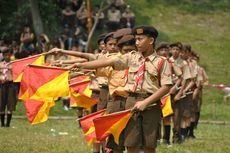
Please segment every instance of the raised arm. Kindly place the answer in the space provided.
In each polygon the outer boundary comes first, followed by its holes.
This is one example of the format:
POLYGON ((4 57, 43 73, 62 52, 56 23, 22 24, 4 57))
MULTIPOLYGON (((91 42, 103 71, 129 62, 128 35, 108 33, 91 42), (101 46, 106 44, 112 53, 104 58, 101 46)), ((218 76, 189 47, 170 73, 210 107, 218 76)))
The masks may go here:
POLYGON ((68 64, 81 63, 86 62, 89 60, 82 58, 77 58, 79 59, 65 60, 58 60, 53 63, 54 64, 61 64, 59 65, 64 64, 68 64))
POLYGON ((48 52, 55 53, 61 53, 73 56, 78 57, 84 58, 89 60, 92 59, 96 59, 96 55, 94 54, 89 53, 85 53, 74 51, 61 49, 57 48, 54 48, 52 49, 48 52))
POLYGON ((69 66, 69 69, 77 68, 82 69, 96 69, 101 67, 112 66, 114 65, 115 59, 106 58, 104 59, 96 60, 88 62, 81 63, 77 63, 73 64, 70 68, 69 66))

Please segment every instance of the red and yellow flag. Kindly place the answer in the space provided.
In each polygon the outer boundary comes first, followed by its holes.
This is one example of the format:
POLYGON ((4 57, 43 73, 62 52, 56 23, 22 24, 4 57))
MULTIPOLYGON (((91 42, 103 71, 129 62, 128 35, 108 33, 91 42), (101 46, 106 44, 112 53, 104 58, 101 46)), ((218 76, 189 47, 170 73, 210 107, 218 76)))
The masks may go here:
POLYGON ((86 139, 87 144, 89 144, 89 145, 94 143, 96 140, 95 128, 93 123, 93 119, 94 119, 101 116, 105 113, 105 109, 104 109, 102 110, 101 110, 97 112, 87 115, 81 118, 80 119, 80 123, 84 134, 86 139))
POLYGON ((55 102, 53 100, 49 101, 30 100, 26 100, 24 101, 24 105, 26 112, 27 118, 31 125, 32 123, 32 125, 44 122, 48 119, 49 112, 50 108, 54 106, 55 104, 55 102))
POLYGON ((173 110, 171 104, 171 97, 172 96, 169 95, 165 96, 161 98, 161 105, 163 117, 166 117, 172 114, 173 114, 173 110))
POLYGON ((45 63, 45 59, 44 55, 39 54, 39 55, 32 56, 25 58, 13 61, 12 64, 12 69, 13 81, 16 82, 21 82, 23 73, 23 71, 27 65, 32 64, 37 65, 41 65, 45 63))
POLYGON ((41 66, 29 65, 25 68, 20 88, 19 97, 19 99, 24 100, 24 103, 27 114, 28 119, 31 124, 35 124, 43 122, 47 120, 50 108, 54 106, 55 104, 55 100, 59 98, 57 97, 67 96, 69 95, 68 74, 68 70, 61 68, 51 67, 41 66))
POLYGON ((23 83, 21 87, 22 87, 23 91, 22 92, 20 88, 20 97, 19 98, 23 100, 31 99, 36 100, 42 100, 43 102, 43 99, 48 97, 51 98, 51 97, 55 100, 59 98, 57 97, 68 96, 69 94, 68 74, 68 70, 61 68, 51 67, 41 66, 29 65, 28 69, 24 70, 26 71, 25 79, 23 79, 23 83), (25 92, 26 90, 27 96, 23 96, 25 92))
POLYGON ((75 80, 74 83, 70 84, 70 106, 73 107, 82 107, 88 109, 89 109, 94 105, 96 104, 98 100, 96 99, 91 98, 92 92, 92 91, 89 87, 90 81, 89 77, 84 75, 80 75, 82 76, 78 76, 75 80))
POLYGON ((23 76, 20 83, 20 88, 18 96, 18 99, 24 100, 29 99, 29 66, 26 66, 23 71, 23 76))
POLYGON ((111 114, 110 114, 96 118, 93 121, 95 127, 96 139, 100 141, 105 140, 105 138, 111 134, 113 135, 115 143, 119 144, 119 137, 121 133, 126 126, 131 116, 131 110, 126 110, 124 111, 118 112, 111 114))

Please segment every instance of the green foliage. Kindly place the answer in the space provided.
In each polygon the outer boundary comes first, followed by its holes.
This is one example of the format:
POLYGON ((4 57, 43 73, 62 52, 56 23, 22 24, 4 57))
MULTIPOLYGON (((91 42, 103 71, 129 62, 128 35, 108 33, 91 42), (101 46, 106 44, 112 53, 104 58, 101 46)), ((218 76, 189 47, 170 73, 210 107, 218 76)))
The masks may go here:
MULTIPOLYGON (((21 31, 22 32, 24 24, 25 25, 29 25, 30 27, 34 27, 33 26, 31 15, 31 10, 30 3, 26 2, 22 3, 19 7, 15 2, 13 4, 12 1, 3 1, 2 4, 3 8, 4 8, 2 13, 4 18, 2 19, 2 23, 0 26, 0 31, 1 37, 3 37, 7 39, 8 40, 15 39, 19 40, 20 36, 21 31)), ((58 32, 60 31, 60 15, 61 11, 55 4, 52 0, 39 0, 39 4, 40 14, 44 25, 45 31, 46 34, 47 32, 49 36, 53 36, 58 32)))
POLYGON ((52 1, 54 0, 39 0, 39 8, 42 20, 44 25, 45 31, 45 33, 49 35, 49 36, 53 38, 57 33, 59 33, 61 26, 60 28, 61 20, 61 12, 62 10, 52 1))
POLYGON ((6 39, 9 40, 14 39, 19 40, 21 31, 23 26, 28 24, 29 25, 31 24, 31 20, 30 7, 29 3, 25 3, 25 4, 20 6, 20 8, 17 8, 16 3, 12 4, 11 4, 9 0, 8 4, 6 1, 4 4, 5 12, 3 16, 5 17, 5 20, 3 20, 1 26, 0 27, 0 31, 1 37, 6 39))

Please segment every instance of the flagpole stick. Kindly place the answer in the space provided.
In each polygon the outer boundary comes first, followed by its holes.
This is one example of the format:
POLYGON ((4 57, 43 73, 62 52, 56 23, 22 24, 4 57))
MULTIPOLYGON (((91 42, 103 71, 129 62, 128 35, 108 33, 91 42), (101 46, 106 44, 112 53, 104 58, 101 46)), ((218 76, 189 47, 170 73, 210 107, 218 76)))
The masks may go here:
POLYGON ((90 80, 91 79, 86 79, 88 80, 85 80, 77 82, 70 84, 68 85, 71 86, 82 83, 89 82, 90 80))
POLYGON ((30 56, 25 58, 19 59, 13 61, 8 63, 7 65, 8 65, 12 64, 16 62, 23 61, 23 60, 32 58, 43 55, 44 54, 38 54, 36 55, 30 56))
POLYGON ((58 69, 64 70, 68 70, 70 69, 58 67, 51 67, 43 65, 39 65, 29 64, 29 66, 38 67, 45 68, 58 69))

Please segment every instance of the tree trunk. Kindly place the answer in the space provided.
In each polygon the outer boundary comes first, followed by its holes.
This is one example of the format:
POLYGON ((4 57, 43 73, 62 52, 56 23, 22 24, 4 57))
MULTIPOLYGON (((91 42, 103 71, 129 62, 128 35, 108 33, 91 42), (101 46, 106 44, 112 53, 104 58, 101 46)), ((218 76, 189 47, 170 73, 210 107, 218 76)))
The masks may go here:
POLYGON ((33 24, 33 28, 35 32, 37 38, 38 38, 40 34, 44 33, 43 23, 41 19, 39 8, 38 4, 38 0, 30 0, 31 9, 33 24))
MULTIPOLYGON (((91 0, 87 0, 87 4, 88 18, 88 35, 89 35, 92 29, 92 15, 91 4, 91 0)), ((92 42, 90 38, 87 43, 87 50, 85 51, 90 52, 92 53, 93 51, 92 46, 92 42)))

